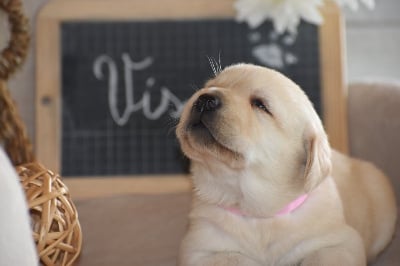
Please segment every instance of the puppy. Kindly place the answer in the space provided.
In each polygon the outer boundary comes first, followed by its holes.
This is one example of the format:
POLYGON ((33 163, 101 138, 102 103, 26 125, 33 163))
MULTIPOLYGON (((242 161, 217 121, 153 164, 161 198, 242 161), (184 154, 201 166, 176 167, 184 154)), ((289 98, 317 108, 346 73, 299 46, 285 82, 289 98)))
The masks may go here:
POLYGON ((262 67, 246 64, 239 64, 226 68, 190 98, 184 109, 176 132, 183 151, 190 159, 194 191, 189 230, 182 241, 179 259, 179 265, 333 265, 350 266, 365 265, 388 245, 394 232, 396 217, 395 197, 387 178, 371 164, 349 158, 331 150, 321 122, 312 105, 302 90, 293 82, 278 72, 262 67))

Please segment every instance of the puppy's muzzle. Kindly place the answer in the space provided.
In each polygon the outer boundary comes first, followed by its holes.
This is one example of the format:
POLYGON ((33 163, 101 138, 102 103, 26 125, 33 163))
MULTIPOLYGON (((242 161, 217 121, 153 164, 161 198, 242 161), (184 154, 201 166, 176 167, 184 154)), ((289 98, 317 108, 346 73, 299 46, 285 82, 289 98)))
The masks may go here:
POLYGON ((216 124, 218 123, 217 119, 219 111, 222 106, 222 99, 221 95, 216 92, 208 92, 202 94, 194 101, 187 125, 187 129, 190 134, 198 140, 211 140, 212 133, 216 133, 215 130, 216 124))
POLYGON ((221 107, 221 99, 218 95, 214 94, 207 93, 199 96, 197 100, 195 102, 193 106, 193 110, 199 112, 197 113, 203 114, 207 112, 213 112, 217 110, 221 107))
POLYGON ((218 159, 234 168, 242 167, 245 161, 243 156, 239 151, 232 137, 233 131, 226 115, 227 113, 229 101, 222 92, 215 90, 211 91, 209 90, 202 93, 193 101, 190 112, 186 118, 184 131, 185 135, 181 139, 185 140, 191 145, 186 145, 185 147, 192 151, 207 155, 205 158, 208 160, 208 155, 216 155, 218 159))
POLYGON ((193 104, 190 116, 189 126, 195 127, 201 125, 210 126, 215 123, 215 117, 222 105, 222 99, 220 95, 216 93, 205 93, 200 95, 193 104))

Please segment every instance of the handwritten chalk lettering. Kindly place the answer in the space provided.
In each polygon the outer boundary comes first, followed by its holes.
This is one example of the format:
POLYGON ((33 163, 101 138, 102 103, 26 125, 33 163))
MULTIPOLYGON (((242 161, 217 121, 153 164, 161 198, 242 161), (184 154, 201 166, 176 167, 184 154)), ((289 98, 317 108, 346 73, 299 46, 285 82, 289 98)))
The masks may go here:
MULTIPOLYGON (((173 118, 178 118, 180 115, 184 105, 185 101, 182 101, 165 86, 161 86, 160 90, 161 98, 159 105, 153 110, 151 110, 151 93, 147 90, 144 91, 140 100, 136 101, 135 88, 135 77, 134 73, 137 71, 143 71, 149 68, 154 62, 153 57, 147 57, 142 60, 137 62, 133 61, 127 53, 122 53, 121 58, 123 63, 125 95, 125 109, 120 113, 118 109, 118 97, 117 97, 119 88, 118 71, 116 63, 109 55, 101 55, 94 60, 93 67, 93 72, 96 78, 100 80, 103 80, 107 78, 103 71, 106 67, 108 71, 108 101, 110 113, 113 120, 117 125, 122 126, 127 124, 131 115, 136 112, 142 110, 144 117, 150 120, 156 120, 166 113, 167 113, 173 118), (173 108, 170 107, 172 103, 173 108)), ((146 88, 148 89, 154 86, 156 79, 153 77, 149 77, 146 81, 146 88)))

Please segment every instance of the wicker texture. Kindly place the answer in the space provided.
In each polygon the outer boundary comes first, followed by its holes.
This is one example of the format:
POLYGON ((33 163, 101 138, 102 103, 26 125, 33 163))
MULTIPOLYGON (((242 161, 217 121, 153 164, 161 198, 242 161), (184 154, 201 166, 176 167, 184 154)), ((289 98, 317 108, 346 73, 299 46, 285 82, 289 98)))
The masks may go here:
POLYGON ((8 19, 11 31, 10 39, 7 47, 1 52, 0 57, 0 79, 7 80, 21 65, 25 59, 27 54, 30 39, 29 34, 28 20, 23 13, 22 8, 22 4, 20 0, 0 0, 0 8, 8 15, 8 19))
POLYGON ((24 126, 9 92, 6 87, 6 81, 22 64, 26 57, 30 41, 29 32, 28 21, 23 12, 21 0, 0 0, 0 9, 5 12, 8 18, 11 33, 8 45, 0 54, 0 141, 4 146, 7 153, 14 165, 18 165, 23 163, 32 162, 34 158, 32 150, 32 146, 29 140, 24 126))
POLYGON ((15 165, 19 165, 23 163, 32 162, 34 159, 31 142, 30 142, 25 128, 20 117, 15 104, 11 97, 10 93, 7 89, 5 82, 0 80, 0 143, 2 142, 7 153, 14 166, 15 165))
POLYGON ((31 163, 22 165, 17 167, 17 171, 21 179, 21 182, 27 196, 30 212, 34 239, 36 243, 39 256, 42 262, 46 265, 71 265, 76 259, 80 253, 82 242, 81 230, 76 209, 70 197, 68 189, 61 180, 60 177, 37 163, 31 163))

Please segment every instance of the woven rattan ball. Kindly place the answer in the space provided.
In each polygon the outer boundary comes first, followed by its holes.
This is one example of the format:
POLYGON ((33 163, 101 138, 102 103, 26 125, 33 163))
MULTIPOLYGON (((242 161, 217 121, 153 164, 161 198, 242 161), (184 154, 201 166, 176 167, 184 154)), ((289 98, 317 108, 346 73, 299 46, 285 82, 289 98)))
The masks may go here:
POLYGON ((28 202, 34 239, 36 243, 37 249, 41 262, 46 265, 71 265, 76 259, 80 252, 82 240, 81 230, 76 209, 70 198, 68 189, 63 183, 59 175, 55 174, 37 163, 29 163, 17 167, 17 171, 20 177, 21 183, 25 191, 28 202))

